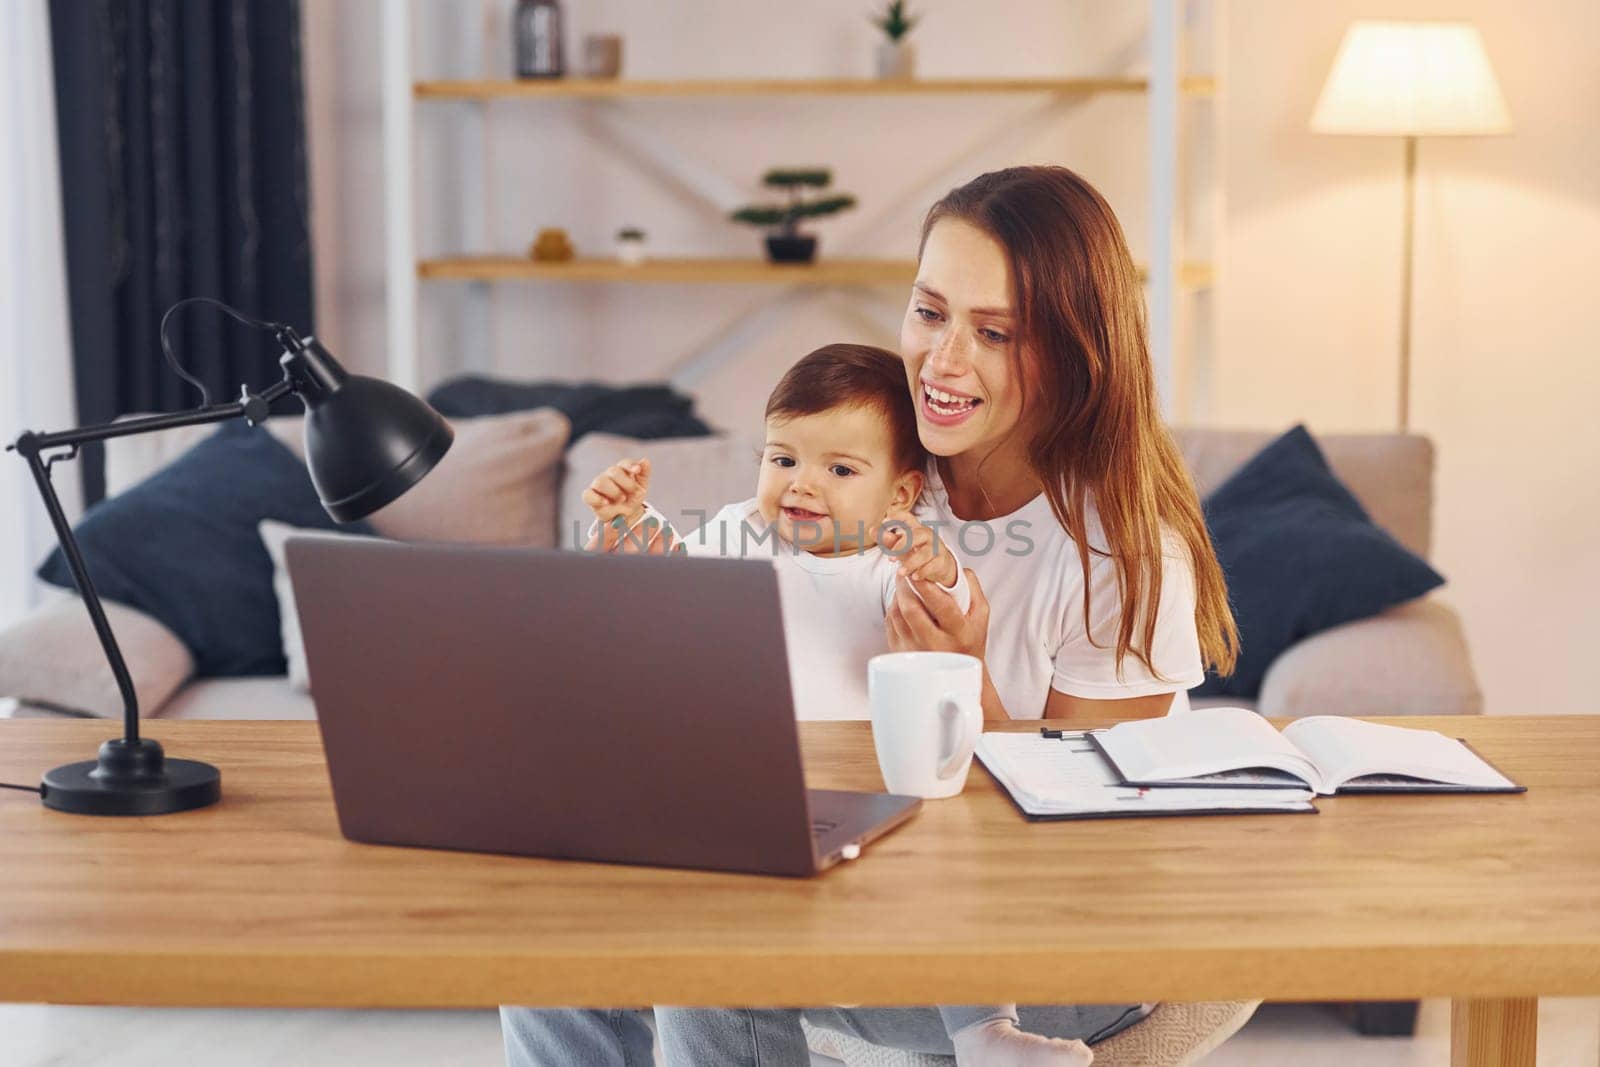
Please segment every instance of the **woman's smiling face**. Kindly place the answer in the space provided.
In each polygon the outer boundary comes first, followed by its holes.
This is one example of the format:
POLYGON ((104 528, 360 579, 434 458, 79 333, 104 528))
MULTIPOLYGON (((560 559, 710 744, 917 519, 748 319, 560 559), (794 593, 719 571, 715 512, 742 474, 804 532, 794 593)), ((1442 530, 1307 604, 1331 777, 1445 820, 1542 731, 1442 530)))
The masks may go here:
POLYGON ((947 218, 936 222, 927 237, 901 333, 901 352, 916 405, 919 435, 926 450, 937 456, 953 456, 975 451, 977 457, 987 456, 1011 436, 1022 415, 1023 386, 1018 373, 1018 332, 1020 327, 1012 303, 1013 288, 1009 264, 1002 246, 984 231, 961 219, 947 218))

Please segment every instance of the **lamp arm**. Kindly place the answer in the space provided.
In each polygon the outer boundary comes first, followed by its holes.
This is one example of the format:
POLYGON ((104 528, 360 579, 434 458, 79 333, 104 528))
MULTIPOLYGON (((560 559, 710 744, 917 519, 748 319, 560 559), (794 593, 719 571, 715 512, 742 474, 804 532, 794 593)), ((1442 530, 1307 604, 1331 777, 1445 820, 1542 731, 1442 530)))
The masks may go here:
POLYGON ((26 433, 7 450, 14 449, 25 455, 24 447, 32 447, 39 451, 170 429, 221 422, 241 416, 254 425, 265 419, 271 404, 294 389, 288 375, 258 395, 251 395, 247 389, 241 389, 241 399, 230 403, 216 404, 186 411, 128 418, 109 423, 46 434, 26 433))
POLYGON ((106 424, 47 434, 24 432, 7 450, 14 450, 26 460, 38 488, 77 589, 89 615, 120 692, 124 707, 124 738, 130 742, 138 742, 140 717, 137 696, 124 660, 87 569, 79 547, 50 479, 49 466, 59 458, 71 458, 84 443, 174 428, 220 422, 243 416, 254 426, 265 418, 270 404, 294 388, 287 372, 284 379, 255 396, 241 388, 241 399, 232 403, 211 405, 189 411, 139 417, 106 424), (45 457, 44 452, 65 447, 72 449, 65 456, 45 457))

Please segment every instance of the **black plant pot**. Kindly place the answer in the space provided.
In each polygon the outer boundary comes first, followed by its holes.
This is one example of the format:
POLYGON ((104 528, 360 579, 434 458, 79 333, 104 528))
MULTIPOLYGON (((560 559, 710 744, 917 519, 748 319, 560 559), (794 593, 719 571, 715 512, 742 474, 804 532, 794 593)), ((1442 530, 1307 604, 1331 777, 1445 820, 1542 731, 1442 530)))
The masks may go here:
POLYGON ((816 236, 788 235, 775 235, 766 237, 766 247, 770 261, 776 263, 808 263, 814 261, 817 245, 816 236))

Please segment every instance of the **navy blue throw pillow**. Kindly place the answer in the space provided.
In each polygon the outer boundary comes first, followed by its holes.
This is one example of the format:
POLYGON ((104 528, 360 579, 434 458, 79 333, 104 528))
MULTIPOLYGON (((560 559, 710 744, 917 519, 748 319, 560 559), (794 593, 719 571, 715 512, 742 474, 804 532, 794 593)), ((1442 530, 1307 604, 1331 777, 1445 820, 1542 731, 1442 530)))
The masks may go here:
MULTIPOLYGON (((271 562, 257 530, 258 522, 269 517, 297 527, 371 532, 365 522, 339 526, 323 510, 304 464, 265 430, 242 423, 228 423, 143 482, 92 507, 74 530, 98 595, 135 607, 161 622, 182 640, 194 657, 198 676, 237 676, 286 672, 271 562)), ((73 577, 58 547, 38 570, 42 580, 71 589, 73 577)))
POLYGON ((550 406, 562 412, 570 422, 569 446, 590 432, 602 432, 643 439, 708 436, 712 429, 694 414, 694 400, 667 385, 610 385, 599 383, 518 382, 464 375, 443 382, 428 393, 428 402, 446 418, 483 416, 550 406))
POLYGON ((1443 584, 1443 577, 1375 524, 1349 490, 1334 475, 1306 427, 1297 425, 1258 453, 1202 502, 1206 520, 1224 574, 1240 633, 1240 653, 1234 674, 1224 679, 1213 674, 1193 692, 1197 695, 1255 698, 1270 662, 1297 641, 1333 626, 1363 618, 1419 596, 1443 584))

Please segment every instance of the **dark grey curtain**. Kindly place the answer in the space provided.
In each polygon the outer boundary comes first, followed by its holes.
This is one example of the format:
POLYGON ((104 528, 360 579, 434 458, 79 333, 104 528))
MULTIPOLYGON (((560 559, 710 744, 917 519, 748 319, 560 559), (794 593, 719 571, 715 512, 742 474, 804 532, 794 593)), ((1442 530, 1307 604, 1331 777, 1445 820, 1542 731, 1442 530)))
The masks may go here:
MULTIPOLYGON (((211 296, 256 317, 287 322, 303 333, 312 332, 312 280, 298 0, 51 0, 51 14, 70 305, 79 419, 90 424, 131 412, 176 410, 198 404, 199 394, 166 368, 157 336, 161 315, 185 296, 211 296)), ((261 388, 280 378, 275 345, 202 306, 180 311, 170 335, 181 363, 211 388, 214 401, 235 398, 242 383, 261 388)), ((85 494, 91 503, 104 493, 99 457, 85 455, 85 494)))

